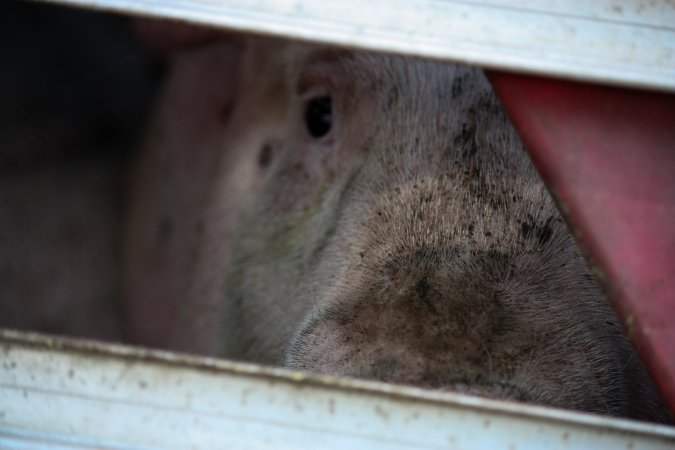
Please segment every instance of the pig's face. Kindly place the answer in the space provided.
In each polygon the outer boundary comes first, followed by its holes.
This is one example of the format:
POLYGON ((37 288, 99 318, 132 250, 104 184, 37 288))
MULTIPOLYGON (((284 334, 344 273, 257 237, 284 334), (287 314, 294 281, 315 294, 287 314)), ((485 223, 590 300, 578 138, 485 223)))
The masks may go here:
MULTIPOLYGON (((602 296, 549 195, 536 174, 481 71, 470 68, 299 45, 273 45, 264 41, 252 41, 244 56, 241 94, 235 100, 227 145, 249 155, 248 168, 260 174, 255 197, 237 227, 227 270, 196 273, 196 285, 214 285, 213 278, 222 279, 224 288, 212 302, 223 305, 217 314, 218 352, 223 356, 341 375, 363 377, 624 416, 658 418, 662 410, 648 378, 602 296)), ((203 247, 210 247, 219 232, 211 230, 203 247)), ((204 250, 200 258, 220 258, 204 250)))

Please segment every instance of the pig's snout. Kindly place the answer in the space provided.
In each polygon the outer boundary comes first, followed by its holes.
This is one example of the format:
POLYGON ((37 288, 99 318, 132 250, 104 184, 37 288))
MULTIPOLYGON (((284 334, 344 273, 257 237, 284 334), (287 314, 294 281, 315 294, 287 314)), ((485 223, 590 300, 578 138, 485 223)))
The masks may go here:
POLYGON ((503 254, 492 251, 476 254, 463 254, 455 250, 442 251, 429 249, 393 259, 365 277, 366 282, 342 294, 339 300, 307 322, 289 350, 287 360, 291 366, 315 371, 464 392, 481 393, 493 398, 514 398, 527 401, 545 402, 544 395, 529 387, 525 390, 514 377, 517 360, 526 360, 533 350, 536 330, 529 329, 519 322, 514 302, 504 288, 509 269, 508 260, 503 254))

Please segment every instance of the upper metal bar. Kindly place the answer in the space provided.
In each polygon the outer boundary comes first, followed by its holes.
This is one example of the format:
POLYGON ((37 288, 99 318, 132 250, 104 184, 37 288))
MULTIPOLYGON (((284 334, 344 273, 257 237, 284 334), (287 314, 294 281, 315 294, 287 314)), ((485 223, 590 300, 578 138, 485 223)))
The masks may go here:
POLYGON ((313 0, 55 0, 60 3, 152 17, 172 19, 215 27, 394 53, 456 61, 497 69, 661 90, 675 91, 675 2, 667 0, 640 1, 586 0, 395 0, 379 1, 345 0, 335 1, 313 0))

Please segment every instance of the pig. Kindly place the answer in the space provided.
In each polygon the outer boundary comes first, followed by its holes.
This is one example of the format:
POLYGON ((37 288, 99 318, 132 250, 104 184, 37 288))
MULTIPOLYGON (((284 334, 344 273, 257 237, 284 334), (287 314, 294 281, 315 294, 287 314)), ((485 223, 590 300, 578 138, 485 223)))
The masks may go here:
MULTIPOLYGON (((670 422, 670 415, 602 293, 571 234, 480 68, 254 37, 231 37, 176 54, 159 112, 144 149, 147 166, 168 157, 175 191, 192 190, 167 207, 152 201, 165 182, 159 179, 131 211, 129 234, 137 242, 154 233, 153 247, 140 256, 167 254, 179 259, 154 279, 170 278, 174 284, 161 295, 176 313, 169 332, 173 349, 332 375, 361 378, 657 422, 670 422), (161 223, 175 224, 162 238, 161 223)), ((134 268, 128 277, 138 284, 142 268, 134 268)), ((139 170, 138 183, 147 183, 147 171, 139 170)), ((153 302, 146 299, 146 310, 157 310, 153 302)), ((130 260, 139 261, 131 245, 130 260)))

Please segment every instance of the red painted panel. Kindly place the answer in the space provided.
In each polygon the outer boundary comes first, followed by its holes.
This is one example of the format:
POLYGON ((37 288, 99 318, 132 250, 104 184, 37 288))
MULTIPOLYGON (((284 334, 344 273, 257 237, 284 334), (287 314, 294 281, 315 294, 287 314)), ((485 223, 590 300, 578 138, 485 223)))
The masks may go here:
POLYGON ((631 90, 503 73, 491 73, 490 78, 525 142, 533 160, 575 233, 580 244, 588 255, 595 273, 633 341, 671 408, 675 412, 675 95, 631 90))

